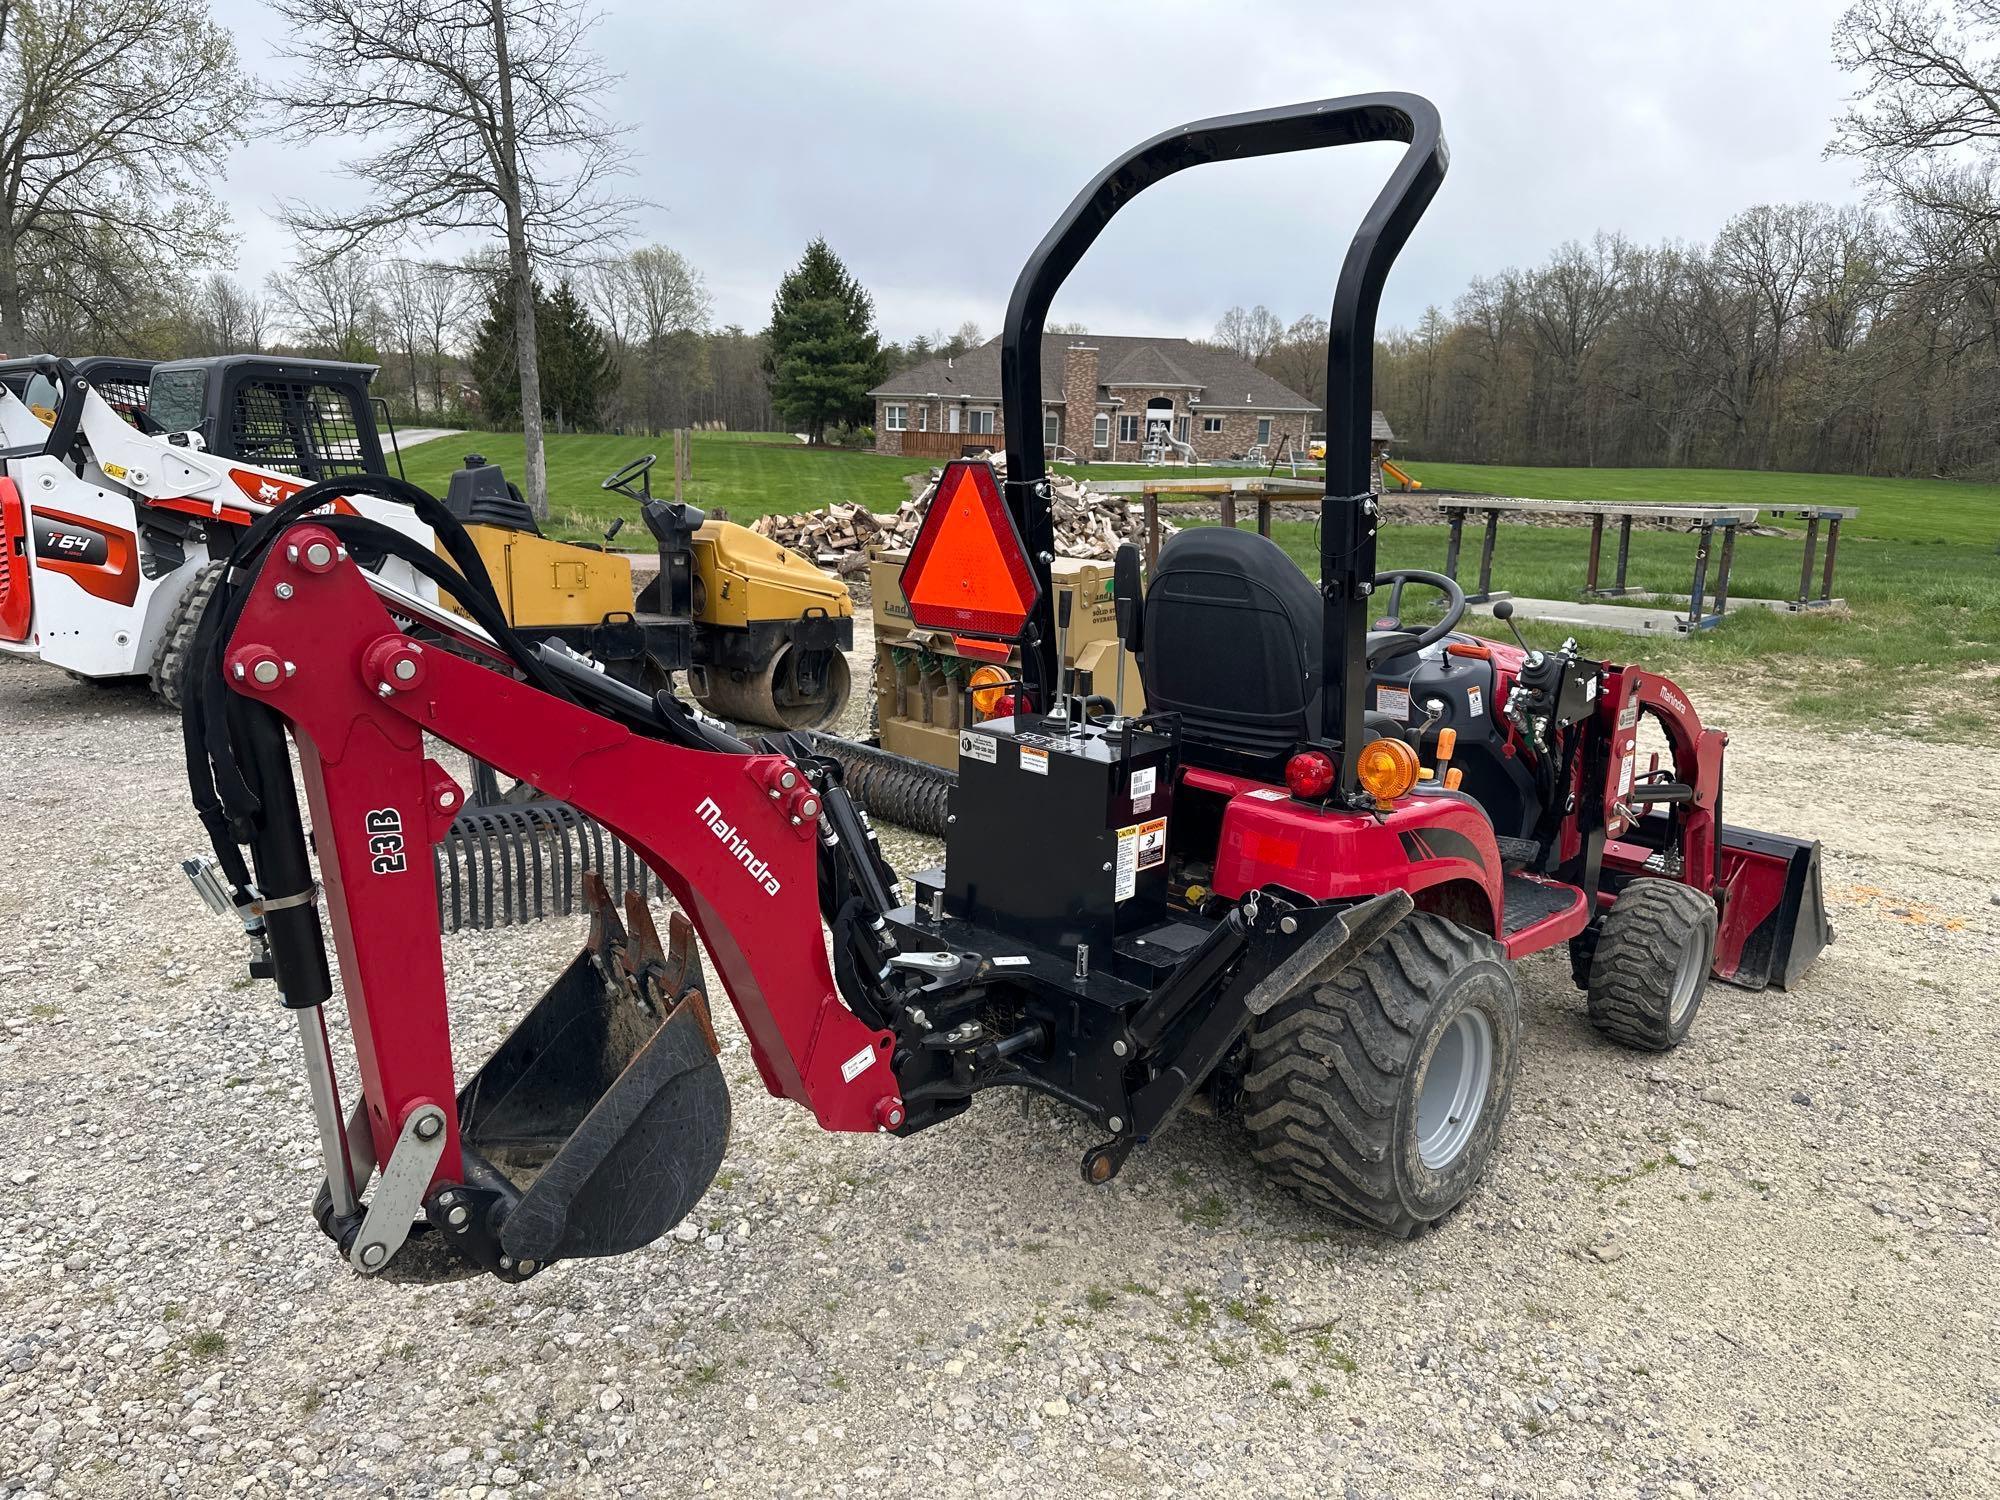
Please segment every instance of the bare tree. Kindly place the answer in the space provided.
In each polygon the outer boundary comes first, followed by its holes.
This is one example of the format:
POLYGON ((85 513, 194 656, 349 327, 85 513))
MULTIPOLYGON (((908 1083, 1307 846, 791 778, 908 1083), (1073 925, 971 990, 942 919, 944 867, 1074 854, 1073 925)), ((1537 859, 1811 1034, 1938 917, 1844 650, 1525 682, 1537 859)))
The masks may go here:
POLYGON ((374 354, 384 326, 379 268, 358 253, 328 258, 301 257, 284 273, 273 273, 266 282, 283 323, 298 341, 315 352, 346 359, 366 359, 374 354))
POLYGON ((572 264, 619 230, 637 203, 605 193, 603 183, 624 171, 629 153, 596 106, 617 81, 585 47, 595 14, 559 0, 274 0, 296 38, 286 50, 306 68, 276 96, 294 139, 366 134, 375 150, 345 163, 346 172, 371 188, 363 207, 337 212, 294 200, 284 205, 284 216, 321 255, 337 255, 374 240, 472 229, 487 231, 504 245, 508 283, 515 314, 529 497, 538 516, 548 512, 534 282, 537 266, 572 264))
POLYGON ((165 265, 172 272, 227 259, 231 244, 226 213, 202 182, 219 175, 255 92, 242 78, 229 35, 210 21, 200 0, 138 0, 106 6, 87 0, 0 0, 0 348, 25 353, 27 304, 45 299, 134 301, 150 273, 165 265))
POLYGON ((434 410, 443 411, 446 407, 445 387, 453 358, 465 348, 485 274, 472 265, 431 262, 424 265, 419 287, 425 353, 430 366, 434 410))
POLYGON ((200 326, 200 337, 210 353, 255 352, 262 348, 266 320, 262 298, 242 287, 226 272, 214 272, 200 286, 195 312, 200 326))
POLYGON ((1218 320, 1213 337, 1214 342, 1253 362, 1261 360, 1270 353, 1284 335, 1284 326, 1269 309, 1260 304, 1247 312, 1239 306, 1231 308, 1218 320))
POLYGON ((651 245, 599 265, 590 282, 591 301, 612 331, 613 354, 636 369, 643 407, 644 424, 649 434, 661 430, 669 394, 706 370, 701 340, 687 336, 707 332, 713 304, 701 275, 679 253, 663 245, 651 245))

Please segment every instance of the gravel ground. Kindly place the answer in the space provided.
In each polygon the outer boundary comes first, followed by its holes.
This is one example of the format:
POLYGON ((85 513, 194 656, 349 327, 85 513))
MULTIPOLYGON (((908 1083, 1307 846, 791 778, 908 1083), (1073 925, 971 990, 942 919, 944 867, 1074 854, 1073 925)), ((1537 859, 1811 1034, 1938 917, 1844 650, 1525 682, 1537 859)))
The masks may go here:
MULTIPOLYGON (((1858 737, 1810 747, 1733 683, 1694 683, 1713 716, 1733 726, 1731 819, 1823 837, 1836 944, 1796 994, 1712 987, 1691 1044, 1663 1059, 1617 1051, 1590 1031, 1560 955, 1524 964, 1525 1065, 1499 1158, 1468 1206, 1439 1232, 1405 1246, 1341 1231, 1257 1176, 1230 1122, 1190 1116, 1098 1190, 1078 1179, 1089 1132, 1052 1107, 988 1095, 965 1119, 906 1141, 821 1135, 803 1111, 762 1094, 732 1015, 717 1010, 737 1115, 728 1162, 691 1224, 639 1255, 562 1266, 517 1290, 481 1278, 436 1287, 365 1281, 341 1266, 306 1214, 318 1167, 292 1029, 172 866, 201 843, 182 789, 176 722, 143 696, 0 661, 0 794, 10 815, 0 883, 0 1494, 129 1496, 294 1493, 456 1497, 937 1494, 1350 1496, 1985 1495, 2000 1491, 2000 1332, 1994 1247, 2000 824, 1965 748, 1858 737)), ((575 927, 542 927, 446 940, 464 1064, 476 1062, 580 939, 575 927)), ((891 839, 906 869, 936 858, 935 845, 891 839)))

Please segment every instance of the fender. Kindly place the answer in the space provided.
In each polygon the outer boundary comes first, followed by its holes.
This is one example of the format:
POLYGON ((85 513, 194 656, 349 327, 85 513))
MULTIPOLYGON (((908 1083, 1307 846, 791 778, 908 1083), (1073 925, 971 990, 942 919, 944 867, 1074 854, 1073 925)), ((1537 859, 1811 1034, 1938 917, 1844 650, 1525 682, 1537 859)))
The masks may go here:
POLYGON ((1420 791, 1400 801, 1385 815, 1326 808, 1294 800, 1281 788, 1202 768, 1188 768, 1183 777, 1184 785, 1229 796, 1216 855, 1213 888, 1217 894, 1234 899, 1269 885, 1281 886, 1322 902, 1355 899, 1400 887, 1413 895, 1449 884, 1477 891, 1484 909, 1465 913, 1468 923, 1497 937, 1504 873, 1489 819, 1468 797, 1441 789, 1420 791))

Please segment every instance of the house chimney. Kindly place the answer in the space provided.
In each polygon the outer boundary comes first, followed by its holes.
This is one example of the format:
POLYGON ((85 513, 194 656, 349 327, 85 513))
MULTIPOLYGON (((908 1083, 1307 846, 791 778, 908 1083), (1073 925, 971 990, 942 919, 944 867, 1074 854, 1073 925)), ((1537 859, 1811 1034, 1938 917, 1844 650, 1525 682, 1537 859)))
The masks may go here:
POLYGON ((1063 413, 1061 441, 1086 463, 1093 458, 1093 424, 1097 408, 1098 380, 1098 349, 1085 344, 1071 344, 1065 348, 1063 370, 1063 413))

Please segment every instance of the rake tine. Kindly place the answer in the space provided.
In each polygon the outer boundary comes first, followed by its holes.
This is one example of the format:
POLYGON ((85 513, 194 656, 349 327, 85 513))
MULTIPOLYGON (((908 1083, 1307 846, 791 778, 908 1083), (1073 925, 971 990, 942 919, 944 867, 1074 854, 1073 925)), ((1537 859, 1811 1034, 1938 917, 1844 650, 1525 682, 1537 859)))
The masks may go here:
POLYGON ((482 814, 479 820, 480 888, 485 898, 483 917, 477 924, 483 929, 490 930, 494 925, 494 896, 492 834, 490 815, 482 814))

